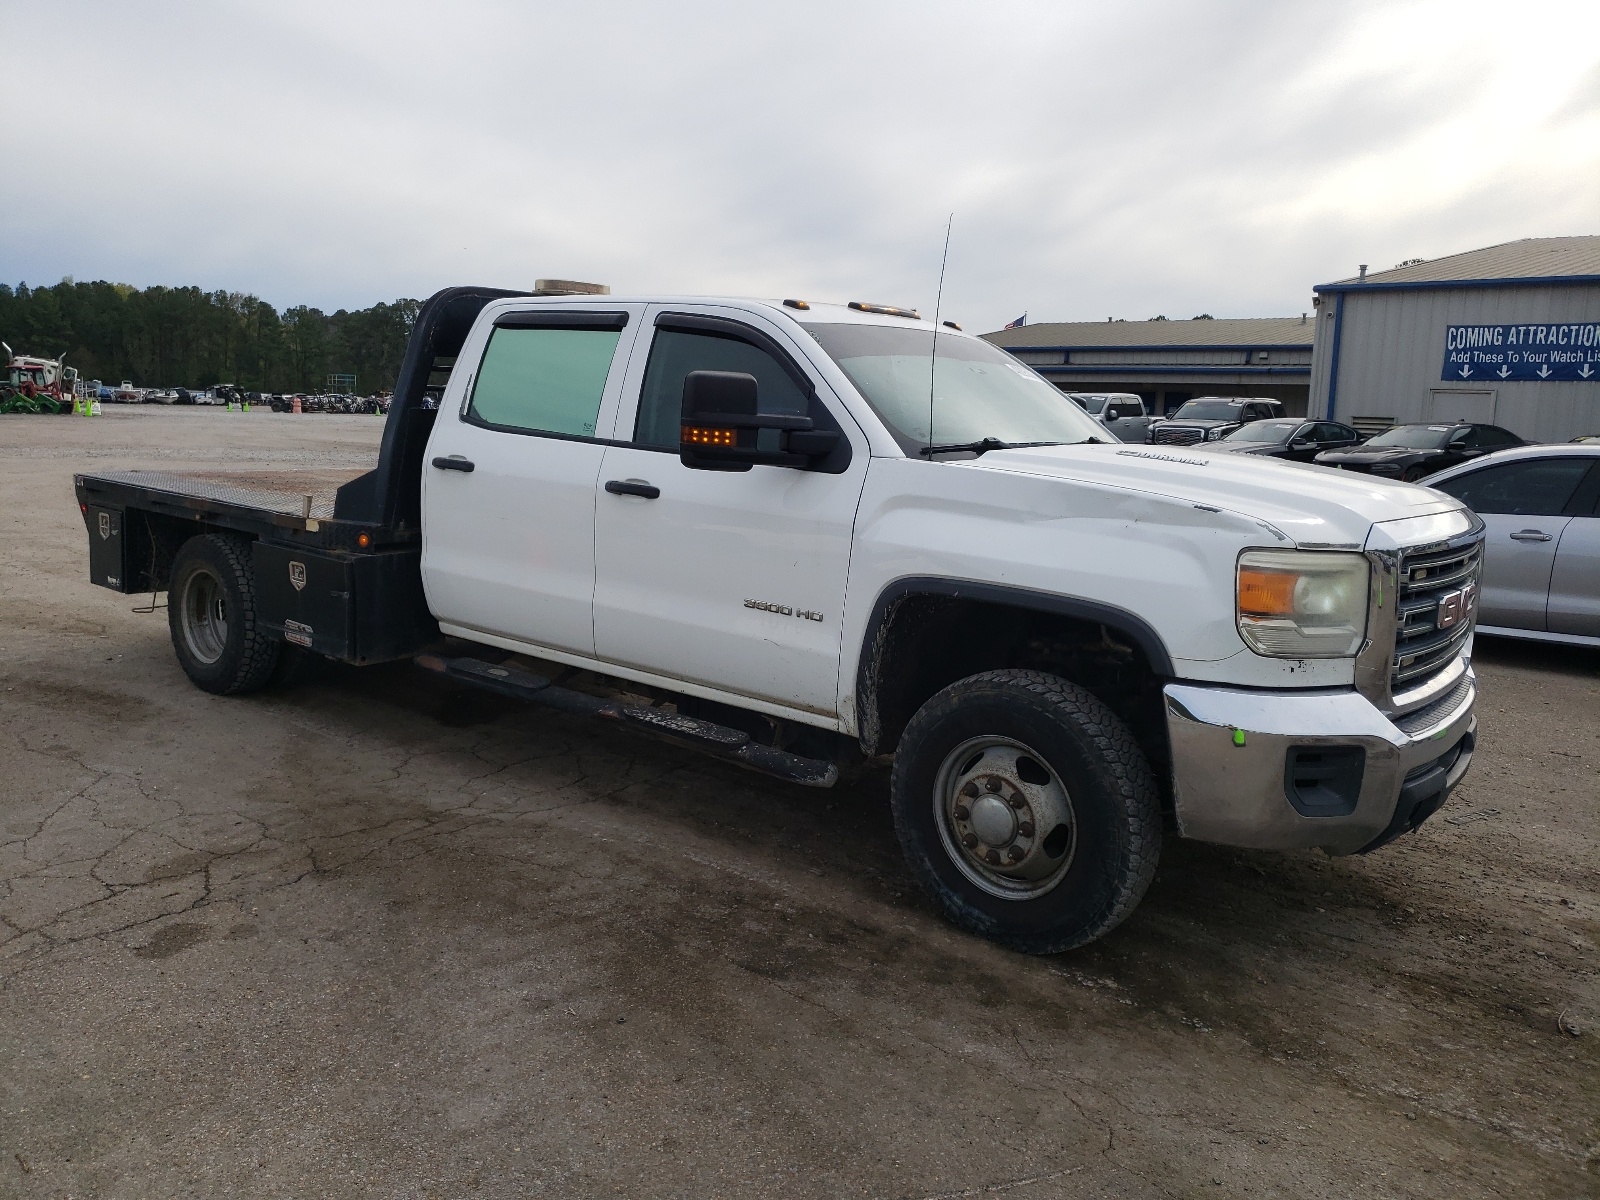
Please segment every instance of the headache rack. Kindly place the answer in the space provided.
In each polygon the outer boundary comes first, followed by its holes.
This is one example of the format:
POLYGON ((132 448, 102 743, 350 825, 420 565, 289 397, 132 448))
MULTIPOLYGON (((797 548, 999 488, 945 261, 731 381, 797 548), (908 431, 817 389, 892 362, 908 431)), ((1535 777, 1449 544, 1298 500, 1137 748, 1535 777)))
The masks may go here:
POLYGON ((1390 695, 1417 690, 1454 663, 1473 631, 1476 607, 1475 589, 1481 573, 1483 546, 1481 538, 1463 546, 1428 552, 1404 552, 1399 559, 1396 642, 1390 670, 1390 695), (1441 601, 1470 586, 1474 589, 1471 603, 1465 604, 1454 623, 1440 629, 1441 601))

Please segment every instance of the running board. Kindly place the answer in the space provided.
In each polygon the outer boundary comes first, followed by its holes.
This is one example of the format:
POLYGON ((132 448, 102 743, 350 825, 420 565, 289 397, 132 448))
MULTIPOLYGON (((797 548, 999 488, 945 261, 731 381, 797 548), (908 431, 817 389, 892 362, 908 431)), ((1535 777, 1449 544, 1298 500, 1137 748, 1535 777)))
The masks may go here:
POLYGON ((839 777, 836 763, 804 757, 759 744, 742 731, 708 721, 647 707, 631 706, 555 685, 549 678, 511 665, 498 665, 470 658, 444 658, 434 655, 420 655, 413 660, 418 667, 476 687, 564 711, 609 720, 803 786, 832 787, 839 777))

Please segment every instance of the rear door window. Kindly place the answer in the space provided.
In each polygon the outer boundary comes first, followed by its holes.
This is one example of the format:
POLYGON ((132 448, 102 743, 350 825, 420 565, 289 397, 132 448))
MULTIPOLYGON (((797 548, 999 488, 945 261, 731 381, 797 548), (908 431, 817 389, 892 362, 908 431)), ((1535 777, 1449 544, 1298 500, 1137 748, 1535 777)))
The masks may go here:
POLYGON ((1528 460, 1491 467, 1433 485, 1458 499, 1479 514, 1546 516, 1561 515, 1590 468, 1593 460, 1578 458, 1553 458, 1528 460))
POLYGON ((466 415, 469 422, 512 432, 595 438, 598 413, 621 334, 620 322, 613 328, 576 328, 567 326, 495 327, 476 377, 466 415))

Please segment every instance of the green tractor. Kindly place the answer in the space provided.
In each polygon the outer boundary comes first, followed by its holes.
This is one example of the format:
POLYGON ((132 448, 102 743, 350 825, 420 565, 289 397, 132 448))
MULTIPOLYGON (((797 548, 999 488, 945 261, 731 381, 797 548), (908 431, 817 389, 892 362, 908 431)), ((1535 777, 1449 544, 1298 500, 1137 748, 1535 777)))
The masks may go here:
POLYGON ((18 413, 53 414, 72 412, 77 369, 65 366, 62 361, 15 354, 9 345, 0 342, 7 356, 7 375, 0 385, 0 414, 18 413))

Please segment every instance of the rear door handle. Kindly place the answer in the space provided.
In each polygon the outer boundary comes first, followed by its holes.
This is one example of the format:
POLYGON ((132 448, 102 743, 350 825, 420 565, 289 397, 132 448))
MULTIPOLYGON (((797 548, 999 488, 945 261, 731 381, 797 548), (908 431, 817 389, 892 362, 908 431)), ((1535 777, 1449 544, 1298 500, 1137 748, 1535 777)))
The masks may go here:
POLYGON ((432 459, 432 464, 435 468, 470 473, 475 470, 475 464, 471 461, 459 456, 437 457, 432 459))
POLYGON ((610 480, 605 483, 604 487, 607 492, 616 495, 624 495, 635 496, 647 499, 654 499, 659 497, 661 493, 659 488, 643 481, 629 480, 610 480))
POLYGON ((1526 529, 1521 531, 1512 533, 1508 536, 1513 540, 1532 542, 1548 542, 1552 540, 1552 535, 1538 530, 1526 529))

